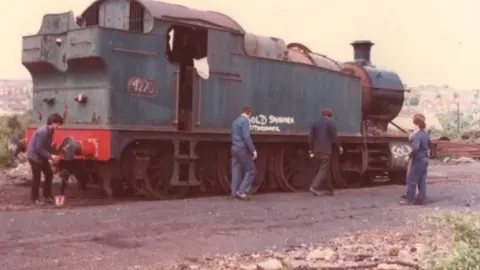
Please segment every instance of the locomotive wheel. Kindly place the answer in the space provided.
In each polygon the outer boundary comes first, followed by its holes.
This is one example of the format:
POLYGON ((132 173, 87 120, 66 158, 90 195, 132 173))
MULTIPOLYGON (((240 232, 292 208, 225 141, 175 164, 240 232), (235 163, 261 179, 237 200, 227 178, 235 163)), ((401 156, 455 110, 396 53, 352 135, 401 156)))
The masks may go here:
POLYGON ((277 181, 275 162, 275 158, 277 154, 275 152, 271 152, 269 157, 268 158, 267 172, 268 170, 267 184, 266 184, 268 192, 279 191, 284 191, 285 189, 280 184, 278 180, 277 181))
POLYGON ((145 188, 152 197, 156 199, 171 199, 182 198, 186 196, 189 190, 189 186, 171 186, 170 182, 174 174, 174 156, 173 145, 170 143, 166 143, 160 145, 150 146, 148 150, 150 159, 146 170, 147 174, 144 180, 145 184, 145 188))
POLYGON ((196 178, 200 181, 200 187, 203 192, 218 194, 223 193, 224 191, 218 180, 217 172, 216 163, 211 154, 212 150, 212 145, 205 145, 207 144, 197 146, 196 153, 199 158, 197 161, 195 169, 196 178))
POLYGON ((111 183, 111 187, 113 192, 113 196, 118 198, 131 196, 134 194, 134 190, 131 186, 129 181, 128 181, 124 178, 114 178, 111 183))
POLYGON ((130 147, 125 150, 120 159, 123 172, 124 176, 125 175, 128 182, 128 186, 136 193, 146 197, 150 197, 151 195, 146 188, 144 180, 135 178, 134 173, 136 161, 135 153, 134 152, 136 148, 134 147, 130 147))
POLYGON ((365 182, 366 184, 366 179, 368 176, 369 175, 365 175, 359 172, 353 171, 349 171, 351 172, 343 172, 342 175, 343 180, 344 178, 345 184, 344 188, 358 188, 364 185, 365 182))
MULTIPOLYGON (((337 149, 332 149, 331 175, 334 183, 337 188, 358 188, 370 184, 373 180, 373 176, 367 172, 363 173, 359 171, 353 170, 348 171, 343 169, 342 168, 341 156, 337 149)), ((342 157, 345 158, 345 156, 342 157)))
POLYGON ((291 147, 280 150, 275 157, 274 167, 276 178, 280 187, 286 191, 299 192, 308 190, 311 184, 312 180, 316 173, 316 163, 314 159, 311 159, 306 151, 292 147, 291 147))
MULTIPOLYGON (((230 193, 231 191, 231 154, 230 147, 224 147, 218 151, 217 162, 217 167, 218 179, 221 186, 224 191, 230 193)), ((266 177, 267 163, 267 157, 266 152, 263 156, 258 156, 255 162, 257 173, 254 182, 250 191, 251 194, 258 192, 262 187, 265 182, 266 177)))

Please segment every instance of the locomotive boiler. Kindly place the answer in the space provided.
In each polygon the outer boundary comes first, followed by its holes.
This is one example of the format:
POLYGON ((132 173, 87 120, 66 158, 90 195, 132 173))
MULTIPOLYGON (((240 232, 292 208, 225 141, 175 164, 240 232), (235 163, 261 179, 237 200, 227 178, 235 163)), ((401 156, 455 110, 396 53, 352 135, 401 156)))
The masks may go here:
POLYGON ((227 15, 212 11, 201 11, 182 6, 147 0, 99 0, 94 2, 76 19, 72 12, 45 15, 37 35, 23 37, 22 62, 33 78, 33 106, 36 113, 35 124, 26 131, 27 142, 36 128, 54 111, 64 115, 65 125, 55 132, 53 149, 63 156, 59 166, 83 184, 94 182, 101 184, 109 197, 122 193, 125 188, 155 199, 181 197, 193 189, 216 193, 229 193, 230 157, 230 126, 245 104, 255 108, 250 127, 260 155, 256 161, 258 171, 253 191, 302 191, 307 189, 316 169, 314 162, 308 158, 307 137, 310 123, 319 117, 322 108, 332 108, 344 151, 342 155, 335 153, 332 164, 332 174, 337 187, 353 187, 370 183, 377 176, 389 176, 394 182, 402 182, 405 174, 409 148, 406 135, 387 134, 387 125, 400 111, 404 98, 403 84, 396 73, 375 67, 370 61, 371 41, 354 41, 354 61, 342 63, 316 53, 300 43, 287 44, 281 39, 247 33, 240 25, 227 15))

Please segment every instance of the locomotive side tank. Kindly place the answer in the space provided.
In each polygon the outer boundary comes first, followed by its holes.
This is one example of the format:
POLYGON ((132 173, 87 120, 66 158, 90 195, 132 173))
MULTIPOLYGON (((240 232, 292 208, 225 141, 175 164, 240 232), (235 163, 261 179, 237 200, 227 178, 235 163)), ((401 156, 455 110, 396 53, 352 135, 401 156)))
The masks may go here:
POLYGON ((53 149, 64 157, 58 166, 64 174, 75 176, 80 183, 94 182, 101 184, 109 197, 129 190, 153 198, 169 198, 185 196, 189 190, 198 189, 207 192, 228 192, 230 169, 230 125, 245 104, 254 106, 251 128, 259 153, 256 163, 258 171, 253 191, 266 190, 301 191, 307 189, 316 169, 315 163, 308 158, 307 141, 309 126, 326 106, 332 109, 345 152, 341 156, 335 152, 331 170, 338 187, 353 187, 370 182, 375 177, 387 174, 398 182, 406 169, 408 144, 406 136, 392 137, 385 133, 383 127, 398 113, 403 95, 400 79, 395 73, 377 69, 366 59, 341 64, 298 43, 286 44, 282 39, 249 34, 236 22, 226 15, 212 11, 201 11, 182 6, 147 0, 97 0, 75 19, 72 12, 45 15, 41 28, 36 35, 24 37, 22 62, 32 75, 34 86, 33 104, 38 117, 26 135, 27 142, 35 129, 52 112, 64 113, 65 125, 55 133, 53 149), (375 132, 368 131, 373 122, 375 132))

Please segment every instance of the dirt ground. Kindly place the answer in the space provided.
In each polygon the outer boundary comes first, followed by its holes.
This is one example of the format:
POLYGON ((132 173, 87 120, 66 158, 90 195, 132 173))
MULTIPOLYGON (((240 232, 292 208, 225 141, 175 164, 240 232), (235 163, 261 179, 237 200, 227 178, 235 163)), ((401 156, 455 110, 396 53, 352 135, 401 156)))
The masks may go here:
POLYGON ((435 164, 430 167, 428 192, 431 202, 424 206, 401 206, 399 196, 405 191, 403 186, 388 186, 338 191, 334 197, 314 197, 307 193, 279 193, 256 195, 251 202, 235 201, 222 197, 195 198, 171 201, 122 201, 108 202, 98 193, 81 194, 70 188, 65 208, 29 206, 29 187, 16 184, 4 174, 0 174, 0 254, 3 269, 151 269, 153 264, 158 269, 169 269, 170 263, 187 258, 213 254, 239 253, 283 248, 294 245, 317 243, 350 233, 374 230, 390 230, 415 228, 417 222, 440 210, 461 210, 467 208, 476 211, 480 210, 480 206, 477 202, 480 197, 480 163, 455 165, 435 164))

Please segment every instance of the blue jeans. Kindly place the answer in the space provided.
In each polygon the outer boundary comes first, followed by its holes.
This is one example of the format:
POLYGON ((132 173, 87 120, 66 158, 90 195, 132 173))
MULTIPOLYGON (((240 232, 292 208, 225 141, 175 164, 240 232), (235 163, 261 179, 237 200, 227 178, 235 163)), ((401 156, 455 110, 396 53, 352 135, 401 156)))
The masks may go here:
POLYGON ((426 200, 426 183, 428 167, 428 157, 421 158, 416 158, 412 160, 410 172, 408 176, 407 193, 407 198, 410 202, 414 202, 416 193, 417 185, 419 190, 419 198, 422 202, 426 200))
POLYGON ((250 153, 245 149, 236 149, 232 148, 231 172, 232 176, 231 183, 231 195, 234 196, 238 192, 247 194, 250 190, 252 186, 257 173, 254 162, 250 153))

